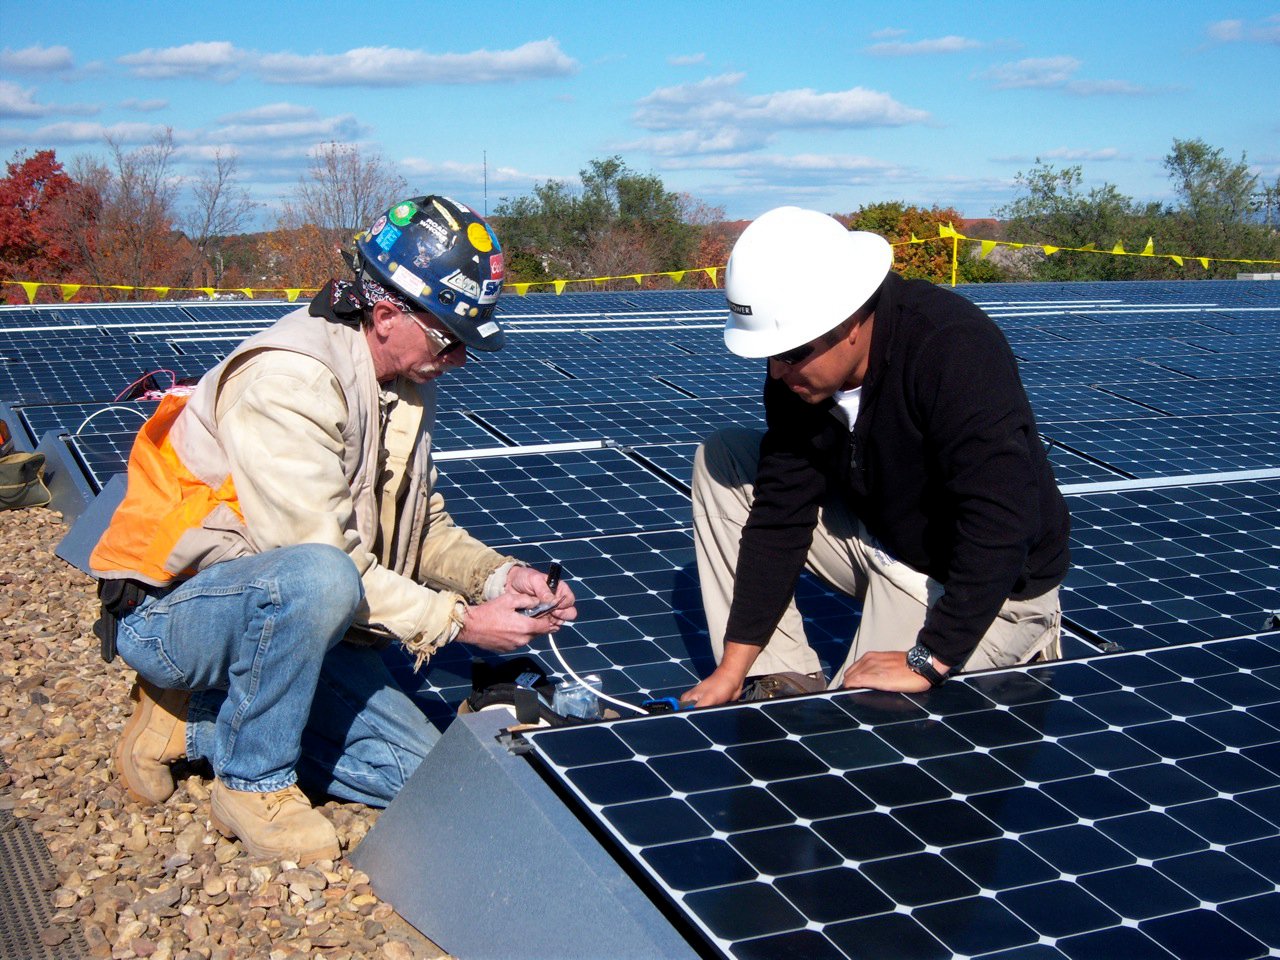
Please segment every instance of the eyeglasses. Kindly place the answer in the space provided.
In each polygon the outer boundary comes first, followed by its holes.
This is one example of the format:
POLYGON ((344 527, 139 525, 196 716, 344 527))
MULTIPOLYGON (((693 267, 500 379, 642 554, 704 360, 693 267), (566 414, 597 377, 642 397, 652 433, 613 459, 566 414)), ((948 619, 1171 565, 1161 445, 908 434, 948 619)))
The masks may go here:
POLYGON ((463 341, 433 327, 429 326, 414 313, 407 313, 422 330, 433 348, 435 358, 439 359, 452 352, 457 348, 463 346, 463 341))
POLYGON ((815 341, 806 343, 786 351, 771 356, 768 358, 789 366, 801 363, 813 354, 817 348, 819 342, 815 341))

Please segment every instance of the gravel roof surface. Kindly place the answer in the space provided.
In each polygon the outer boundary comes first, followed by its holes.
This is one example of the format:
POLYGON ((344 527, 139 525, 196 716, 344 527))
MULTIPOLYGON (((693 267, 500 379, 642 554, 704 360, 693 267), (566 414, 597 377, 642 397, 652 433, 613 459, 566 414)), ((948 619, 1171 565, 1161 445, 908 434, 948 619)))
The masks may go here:
MULTIPOLYGON (((44 509, 0 512, 0 759, 0 803, 31 824, 48 847, 56 868, 57 885, 47 891, 53 918, 40 937, 46 946, 75 940, 77 924, 93 957, 222 960, 237 958, 422 960, 446 956, 373 895, 366 876, 344 859, 298 869, 294 863, 256 860, 212 829, 208 820, 208 771, 180 768, 178 792, 164 805, 143 805, 129 800, 111 767, 110 753, 131 709, 126 695, 134 675, 120 660, 104 665, 91 630, 97 612, 93 581, 54 556, 53 549, 66 531, 60 514, 44 509)), ((345 855, 364 837, 376 819, 377 811, 359 804, 329 801, 320 808, 335 825, 345 855)))

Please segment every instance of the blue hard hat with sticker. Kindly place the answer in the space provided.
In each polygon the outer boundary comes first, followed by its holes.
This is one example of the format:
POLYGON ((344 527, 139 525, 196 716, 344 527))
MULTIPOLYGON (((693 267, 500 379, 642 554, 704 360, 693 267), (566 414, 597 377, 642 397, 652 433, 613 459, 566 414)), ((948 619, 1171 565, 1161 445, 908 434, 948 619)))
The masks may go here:
POLYGON ((421 196, 398 202, 356 238, 356 252, 361 268, 381 284, 436 317, 469 347, 489 352, 503 348, 505 337, 493 314, 505 277, 504 259, 498 239, 487 222, 467 206, 443 196, 421 196))

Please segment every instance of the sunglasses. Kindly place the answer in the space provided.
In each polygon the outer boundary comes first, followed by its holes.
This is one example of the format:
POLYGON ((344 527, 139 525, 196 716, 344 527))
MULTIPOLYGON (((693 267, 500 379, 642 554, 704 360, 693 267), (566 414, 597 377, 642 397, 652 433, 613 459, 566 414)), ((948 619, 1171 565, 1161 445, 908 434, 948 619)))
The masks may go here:
POLYGON ((463 341, 433 327, 429 326, 414 313, 407 313, 422 330, 433 348, 435 358, 439 359, 447 355, 463 345, 463 341))
POLYGON ((817 348, 819 342, 809 342, 783 352, 770 356, 769 360, 774 360, 786 365, 791 366, 802 362, 812 355, 817 348))

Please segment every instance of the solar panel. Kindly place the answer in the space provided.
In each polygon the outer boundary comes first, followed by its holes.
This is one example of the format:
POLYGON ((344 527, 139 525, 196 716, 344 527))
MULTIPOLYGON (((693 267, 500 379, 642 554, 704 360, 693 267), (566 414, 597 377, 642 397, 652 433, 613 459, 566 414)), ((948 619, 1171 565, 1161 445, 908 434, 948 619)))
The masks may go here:
POLYGON ((228 321, 275 320, 306 304, 302 302, 295 303, 273 302, 254 302, 252 303, 230 303, 186 304, 182 306, 183 311, 193 319, 200 321, 228 321))
POLYGON ((31 436, 38 441, 48 430, 62 433, 106 433, 135 432, 156 408, 156 402, 138 401, 123 401, 115 404, 61 404, 17 407, 18 416, 31 436))
POLYGON ((734 425, 762 425, 763 411, 757 398, 719 398, 710 400, 694 399, 658 400, 639 402, 548 407, 535 410, 487 410, 477 415, 487 425, 514 443, 561 442, 605 439, 628 445, 701 440, 716 429, 734 425))
POLYGON ((52 360, 13 361, 0 364, 0 399, 34 403, 111 401, 147 373, 156 372, 163 385, 168 387, 169 379, 158 371, 171 370, 179 377, 198 377, 217 363, 217 358, 205 355, 172 356, 152 360, 118 357, 100 358, 90 361, 52 360))
POLYGON ((518 409, 590 403, 671 399, 689 395, 652 377, 605 379, 504 380, 495 378, 456 377, 451 373, 441 382, 438 394, 438 409, 471 410, 482 413, 488 409, 518 409))
POLYGON ((129 454, 138 429, 134 428, 126 432, 101 433, 70 435, 65 438, 66 444, 83 467, 85 475, 95 493, 103 489, 112 476, 126 472, 129 454))
MULTIPOLYGON (((1131 399, 1123 395, 1116 396, 1091 387, 1072 385, 1058 385, 1050 387, 1027 387, 1026 391, 1037 420, 1044 422, 1059 420, 1088 421, 1093 420, 1112 420, 1160 415, 1160 411, 1154 410, 1135 399, 1131 399)), ((1162 394, 1168 389, 1167 383, 1155 386, 1155 391, 1162 394)))
MULTIPOLYGON (((1172 356, 1177 357, 1192 356, 1205 352, 1210 348, 1198 346, 1203 340, 1194 343, 1154 337, 1148 338, 1087 340, 1072 342, 1069 347, 1065 344, 1030 344, 1022 347, 1016 352, 1019 357, 1026 360, 1049 360, 1066 359, 1083 360, 1158 357, 1172 356)), ((1236 349, 1249 349, 1243 345, 1236 349)))
POLYGON ((452 519, 484 542, 496 548, 556 539, 679 528, 689 524, 689 502, 686 495, 616 449, 590 450, 453 460, 441 464, 441 488, 452 519))
MULTIPOLYGON (((1091 360, 1071 359, 1026 361, 1019 363, 1019 373, 1025 388, 1077 385, 1092 385, 1100 382, 1153 380, 1166 381, 1177 381, 1190 379, 1169 368, 1136 358, 1124 359, 1099 359, 1091 360)), ((1185 361, 1179 358, 1176 363, 1180 364, 1185 361)))
POLYGON ((1208 379, 1280 374, 1280 351, 1259 351, 1246 353, 1222 353, 1180 358, 1163 358, 1154 362, 1167 369, 1193 377, 1208 379))
POLYGON ((710 951, 728 957, 1160 956, 1261 957, 1280 943, 1276 907, 1280 857, 1280 731, 1271 723, 1280 708, 1280 687, 1246 671, 1277 662, 1275 640, 1243 640, 963 678, 923 695, 847 692, 527 734, 537 764, 624 861, 634 866, 650 894, 689 920, 710 951))
MULTIPOLYGON (((1253 377, 1239 376, 1221 379, 1200 379, 1182 389, 1170 389, 1168 384, 1158 382, 1101 384, 1100 388, 1110 394, 1167 414, 1179 416, 1228 412, 1233 413, 1259 413, 1280 411, 1280 378, 1274 375, 1253 377)), ((1116 417, 1123 418, 1126 414, 1120 413, 1116 417)))
MULTIPOLYGON (((603 691, 638 706, 646 698, 678 695, 711 671, 713 664, 696 577, 692 535, 685 529, 522 544, 504 551, 543 568, 552 560, 560 561, 577 598, 579 617, 574 626, 558 632, 556 642, 569 666, 578 673, 598 675, 603 691)), ((387 651, 395 676, 435 724, 443 729, 454 719, 457 705, 470 692, 470 658, 483 652, 452 643, 435 655, 421 674, 413 675, 410 663, 400 651, 387 651)), ((805 619, 807 636, 827 671, 840 664, 858 622, 857 603, 833 592, 806 573, 797 588, 797 603, 805 619)), ((565 675, 544 636, 520 652, 529 654, 552 675, 565 675)))
POLYGON ((1133 477, 1175 476, 1237 470, 1268 469, 1280 463, 1280 431, 1275 430, 1275 414, 1240 414, 1219 416, 1163 417, 1106 422, 1040 422, 1041 434, 1054 443, 1133 477))
POLYGON ((1101 640, 1136 649, 1232 636, 1265 629, 1270 616, 1280 609, 1280 478, 1127 489, 1067 496, 1072 519, 1072 566, 1064 586, 1063 607, 1066 621, 1101 640))

